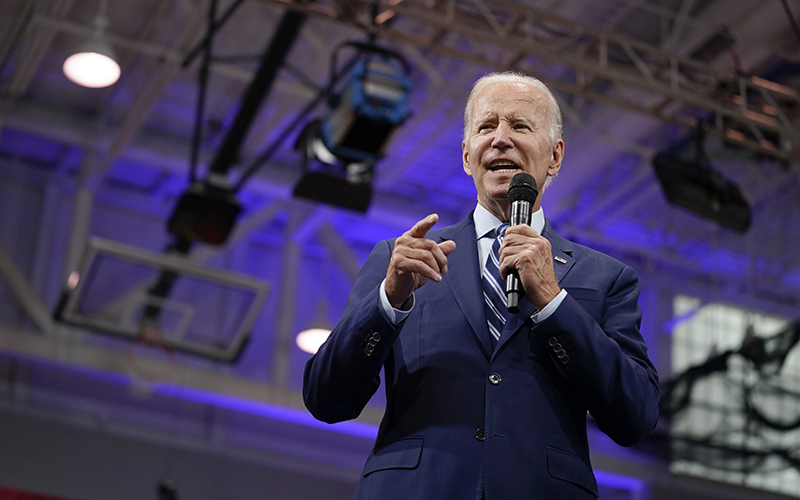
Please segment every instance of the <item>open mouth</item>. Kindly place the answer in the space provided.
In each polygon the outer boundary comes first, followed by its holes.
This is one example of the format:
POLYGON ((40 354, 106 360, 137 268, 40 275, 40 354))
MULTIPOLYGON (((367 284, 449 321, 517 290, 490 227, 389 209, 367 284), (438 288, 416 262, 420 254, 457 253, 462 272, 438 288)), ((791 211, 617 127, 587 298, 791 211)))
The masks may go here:
POLYGON ((490 165, 489 168, 490 171, 502 173, 505 172, 513 172, 519 170, 518 166, 510 162, 498 162, 498 163, 490 165))

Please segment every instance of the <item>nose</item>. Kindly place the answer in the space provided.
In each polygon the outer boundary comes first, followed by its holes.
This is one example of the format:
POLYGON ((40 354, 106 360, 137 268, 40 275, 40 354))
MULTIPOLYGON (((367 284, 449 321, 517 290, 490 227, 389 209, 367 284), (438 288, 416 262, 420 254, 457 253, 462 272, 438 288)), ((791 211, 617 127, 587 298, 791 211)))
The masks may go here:
POLYGON ((511 139, 511 129, 509 125, 503 122, 501 122, 496 128, 494 132, 494 136, 492 142, 492 147, 494 148, 505 149, 513 146, 513 143, 511 139))

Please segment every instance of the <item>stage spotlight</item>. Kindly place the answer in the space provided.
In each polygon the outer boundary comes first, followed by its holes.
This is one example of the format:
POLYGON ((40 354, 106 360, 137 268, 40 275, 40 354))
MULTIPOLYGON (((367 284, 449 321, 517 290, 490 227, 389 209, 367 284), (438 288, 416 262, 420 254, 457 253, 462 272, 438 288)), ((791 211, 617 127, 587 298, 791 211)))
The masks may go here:
POLYGON ((734 230, 744 232, 749 228, 751 221, 751 209, 738 186, 712 167, 703 149, 703 127, 699 125, 695 137, 695 154, 691 157, 681 156, 673 151, 662 152, 653 157, 653 165, 664 193, 670 203, 680 206, 734 230))
POLYGON ((371 202, 373 169, 374 163, 383 156, 385 147, 393 132, 409 116, 408 101, 412 86, 407 63, 398 54, 368 44, 348 43, 359 51, 344 88, 336 98, 330 114, 326 118, 311 121, 299 136, 296 146, 303 154, 304 174, 295 188, 293 195, 364 212, 371 202))
POLYGON ((303 151, 304 174, 295 187, 293 195, 349 209, 365 212, 368 208, 371 200, 372 162, 350 164, 342 161, 326 148, 320 134, 321 121, 317 120, 308 124, 300 136, 297 147, 303 151))
POLYGON ((388 59, 373 57, 366 60, 360 60, 354 66, 347 85, 340 96, 338 105, 322 123, 321 134, 326 147, 337 157, 348 162, 374 162, 382 155, 384 146, 395 128, 401 124, 409 114, 407 102, 412 86, 410 79, 403 68, 388 59))

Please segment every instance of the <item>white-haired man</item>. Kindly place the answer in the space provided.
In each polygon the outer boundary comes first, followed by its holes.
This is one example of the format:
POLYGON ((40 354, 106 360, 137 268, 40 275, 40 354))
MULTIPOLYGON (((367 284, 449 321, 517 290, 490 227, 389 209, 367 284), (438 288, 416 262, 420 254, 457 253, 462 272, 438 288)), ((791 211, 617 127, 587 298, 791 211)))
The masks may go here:
POLYGON ((433 230, 439 216, 431 214, 398 238, 377 244, 356 281, 340 321, 318 353, 306 365, 303 399, 313 416, 329 423, 356 418, 379 386, 380 370, 384 370, 387 404, 374 449, 367 460, 356 493, 356 499, 438 499, 511 500, 524 499, 596 499, 599 491, 590 465, 585 414, 591 413, 601 430, 624 447, 636 443, 651 433, 658 419, 658 377, 639 330, 638 281, 631 268, 603 254, 560 238, 543 216, 540 193, 535 200, 531 225, 503 226, 510 220, 509 182, 519 171, 532 175, 538 186, 546 186, 560 170, 564 153, 559 104, 540 80, 515 73, 496 73, 478 79, 467 102, 462 150, 464 171, 474 179, 478 202, 475 210, 457 225, 433 230), (491 292, 485 286, 499 270, 501 281, 512 269, 517 271, 525 293, 518 313, 511 314, 492 306, 491 292))

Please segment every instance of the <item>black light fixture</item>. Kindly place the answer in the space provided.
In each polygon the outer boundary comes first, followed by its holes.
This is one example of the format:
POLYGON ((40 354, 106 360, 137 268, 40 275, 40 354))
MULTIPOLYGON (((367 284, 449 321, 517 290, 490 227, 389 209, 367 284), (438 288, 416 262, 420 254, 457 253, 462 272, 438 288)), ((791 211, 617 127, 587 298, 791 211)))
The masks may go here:
POLYGON ((705 125, 701 122, 696 129, 694 137, 694 152, 691 156, 681 155, 675 150, 658 153, 653 159, 653 165, 662 188, 669 202, 682 207, 724 226, 743 233, 749 228, 751 221, 751 207, 742 194, 739 186, 724 177, 722 173, 713 168, 703 147, 705 125))
POLYGON ((336 67, 337 51, 344 47, 356 48, 357 54, 349 65, 347 82, 337 96, 331 99, 331 112, 326 118, 309 121, 294 146, 302 152, 304 173, 294 190, 293 195, 363 212, 367 210, 371 201, 373 166, 383 156, 385 147, 393 132, 409 115, 408 100, 412 87, 408 63, 398 54, 370 43, 348 42, 334 52, 331 65, 332 69, 330 89, 342 73, 336 67))
POLYGON ((183 241, 190 242, 197 241, 213 245, 221 245, 226 241, 242 208, 235 195, 234 191, 223 177, 212 173, 205 181, 197 180, 182 194, 168 222, 168 231, 183 241))

